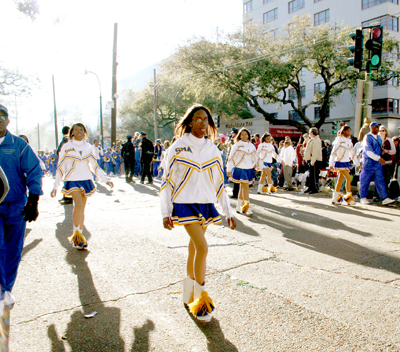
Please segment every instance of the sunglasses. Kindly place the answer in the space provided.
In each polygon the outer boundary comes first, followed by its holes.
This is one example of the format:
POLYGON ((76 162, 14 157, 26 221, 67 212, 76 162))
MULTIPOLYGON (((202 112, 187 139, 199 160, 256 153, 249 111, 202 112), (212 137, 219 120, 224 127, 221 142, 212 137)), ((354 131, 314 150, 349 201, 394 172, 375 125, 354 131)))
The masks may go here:
POLYGON ((4 121, 8 120, 8 116, 4 115, 0 115, 0 120, 4 121))

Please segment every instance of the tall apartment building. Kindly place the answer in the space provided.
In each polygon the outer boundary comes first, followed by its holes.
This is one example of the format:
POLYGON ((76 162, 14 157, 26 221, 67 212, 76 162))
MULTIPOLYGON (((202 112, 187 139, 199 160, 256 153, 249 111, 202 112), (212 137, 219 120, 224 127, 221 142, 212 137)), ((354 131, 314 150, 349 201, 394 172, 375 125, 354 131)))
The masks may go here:
MULTIPOLYGON (((306 14, 310 14, 315 26, 328 23, 332 26, 344 23, 349 26, 354 27, 366 26, 379 22, 385 30, 400 41, 399 24, 399 15, 400 11, 399 0, 271 0, 243 0, 243 23, 262 23, 268 26, 268 30, 277 33, 296 15, 301 17, 306 14)), ((372 119, 378 121, 386 126, 392 136, 399 134, 400 123, 399 104, 400 92, 397 79, 394 79, 381 86, 374 86, 372 103, 373 109, 372 119)), ((327 121, 342 120, 354 128, 355 97, 348 92, 344 92, 336 101, 336 106, 330 108, 330 115, 327 121)), ((305 81, 305 101, 310 101, 313 97, 314 92, 323 86, 322 79, 314 79, 311 73, 306 72, 304 77, 305 81)), ((296 119, 300 120, 287 104, 278 111, 274 105, 270 105, 265 107, 268 112, 276 112, 279 119, 296 119)), ((325 124, 321 129, 322 137, 333 140, 332 124, 325 124)), ((315 119, 318 114, 318 106, 311 106, 306 110, 306 114, 309 119, 315 119)))

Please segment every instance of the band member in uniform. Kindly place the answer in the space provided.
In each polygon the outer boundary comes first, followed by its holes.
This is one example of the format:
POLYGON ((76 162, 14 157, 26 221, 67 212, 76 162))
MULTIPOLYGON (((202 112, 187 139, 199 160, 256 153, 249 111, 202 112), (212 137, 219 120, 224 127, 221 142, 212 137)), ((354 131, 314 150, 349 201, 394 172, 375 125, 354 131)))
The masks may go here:
POLYGON ((38 208, 39 196, 43 194, 42 189, 42 181, 43 173, 37 156, 30 146, 23 139, 12 134, 6 129, 10 122, 7 108, 0 104, 0 316, 2 316, 4 307, 10 307, 16 302, 11 292, 15 282, 24 242, 26 221, 35 221, 39 215, 38 208), (29 193, 27 198, 27 189, 29 193))
POLYGON ((141 132, 141 138, 142 138, 140 146, 141 152, 141 158, 140 158, 142 170, 142 175, 140 183, 143 184, 146 177, 147 175, 148 179, 148 184, 152 184, 153 182, 151 168, 151 166, 153 158, 154 150, 153 143, 148 139, 147 138, 147 133, 145 132, 141 132))
POLYGON ((112 153, 113 164, 114 164, 115 175, 119 175, 120 173, 121 155, 120 151, 120 147, 117 145, 112 153))
POLYGON ((106 174, 110 176, 113 170, 112 154, 112 150, 111 148, 107 148, 107 150, 104 154, 103 159, 105 163, 106 170, 106 174))
POLYGON ((132 141, 133 136, 131 135, 127 135, 127 142, 125 142, 122 146, 121 154, 124 160, 125 174, 125 181, 128 183, 134 183, 133 176, 135 172, 135 147, 132 141))
POLYGON ((56 178, 51 196, 55 197, 58 187, 63 179, 64 183, 61 193, 72 196, 74 204, 73 217, 73 234, 69 239, 74 248, 82 249, 87 248, 88 244, 82 233, 84 222, 84 215, 87 198, 96 192, 96 188, 93 181, 93 174, 99 179, 112 188, 114 184, 108 180, 104 173, 99 167, 95 158, 93 146, 85 141, 88 136, 86 128, 82 123, 75 123, 70 130, 70 140, 62 148, 60 152, 60 158, 57 169, 56 178))
POLYGON ((164 227, 170 230, 176 225, 183 225, 190 237, 188 249, 187 276, 183 282, 183 298, 184 304, 188 305, 191 313, 198 319, 202 321, 210 321, 214 304, 205 290, 206 259, 208 251, 207 242, 205 236, 207 226, 212 223, 220 224, 221 218, 214 205, 218 201, 228 222, 228 226, 232 229, 236 227, 229 201, 229 197, 224 187, 223 168, 220 151, 209 139, 209 135, 213 140, 218 132, 209 109, 200 105, 195 105, 189 108, 176 127, 175 136, 179 139, 168 148, 165 159, 163 180, 160 192, 162 217, 164 227))
POLYGON ((239 130, 239 131, 235 139, 235 143, 231 149, 227 165, 227 174, 234 183, 240 183, 239 195, 236 212, 249 215, 253 214, 252 210, 250 209, 249 186, 254 182, 255 174, 254 166, 259 166, 259 158, 254 145, 250 142, 251 134, 247 129, 243 128, 239 130))

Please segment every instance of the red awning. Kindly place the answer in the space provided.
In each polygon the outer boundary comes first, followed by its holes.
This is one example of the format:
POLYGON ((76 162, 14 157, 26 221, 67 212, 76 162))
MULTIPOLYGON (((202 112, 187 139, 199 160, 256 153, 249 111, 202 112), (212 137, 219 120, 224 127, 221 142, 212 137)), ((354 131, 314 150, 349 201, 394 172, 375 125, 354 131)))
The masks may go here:
POLYGON ((269 129, 269 133, 274 137, 283 137, 281 138, 288 136, 294 138, 299 138, 303 133, 295 127, 293 126, 271 126, 269 129))

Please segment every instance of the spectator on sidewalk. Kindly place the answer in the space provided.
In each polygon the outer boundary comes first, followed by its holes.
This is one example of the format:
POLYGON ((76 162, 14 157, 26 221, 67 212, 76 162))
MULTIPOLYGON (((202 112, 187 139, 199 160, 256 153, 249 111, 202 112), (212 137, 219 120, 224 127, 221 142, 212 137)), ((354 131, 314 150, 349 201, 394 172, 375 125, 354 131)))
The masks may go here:
POLYGON ((304 192, 311 194, 318 193, 319 173, 320 173, 322 158, 322 146, 320 138, 318 128, 312 127, 309 131, 309 135, 310 139, 306 147, 304 158, 304 160, 308 162, 310 174, 308 180, 308 189, 304 192))

